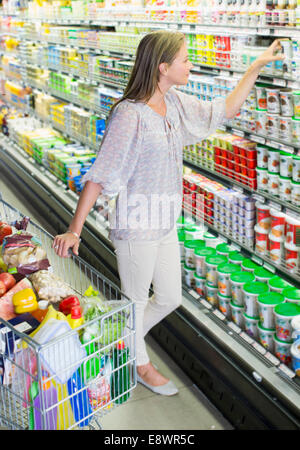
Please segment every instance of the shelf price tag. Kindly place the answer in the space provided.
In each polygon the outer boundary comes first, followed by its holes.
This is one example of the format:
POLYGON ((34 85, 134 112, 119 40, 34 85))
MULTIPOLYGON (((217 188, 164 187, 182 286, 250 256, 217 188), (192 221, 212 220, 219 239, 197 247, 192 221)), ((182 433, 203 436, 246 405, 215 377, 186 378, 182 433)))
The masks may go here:
POLYGON ((286 80, 282 79, 273 78, 273 84, 275 84, 279 86, 286 87, 287 83, 286 80))
POLYGON ((288 368, 285 364, 280 364, 279 369, 286 375, 290 378, 294 378, 296 376, 295 372, 294 372, 288 368))
POLYGON ((280 149, 284 151, 289 153, 294 154, 294 147, 287 146, 283 144, 280 144, 280 149))
POLYGON ((234 322, 230 322, 228 323, 228 327, 229 327, 238 334, 240 334, 242 330, 241 329, 241 328, 237 326, 234 322))
POLYGON ((272 266, 265 262, 264 262, 263 266, 269 271, 273 273, 277 272, 276 271, 276 269, 272 266))
POLYGON ((265 197, 263 197, 263 196, 256 193, 255 192, 252 196, 252 197, 262 203, 266 202, 265 201, 265 197))
POLYGON ((223 319, 224 321, 226 317, 218 310, 216 308, 213 312, 213 314, 223 321, 223 319))
POLYGON ((240 130, 238 130, 234 128, 232 128, 232 133, 233 133, 238 136, 240 137, 244 137, 245 136, 245 132, 240 130))
POLYGON ((249 139, 253 141, 261 144, 265 144, 265 138, 255 135, 251 134, 249 135, 249 139))
POLYGON ((267 352, 264 356, 273 364, 276 366, 279 366, 280 364, 280 360, 274 356, 274 355, 269 352, 267 352))
POLYGON ((270 28, 258 28, 257 30, 257 34, 264 35, 270 35, 271 33, 271 32, 270 28))
POLYGON ((199 301, 201 302, 200 303, 208 309, 212 309, 212 305, 204 299, 203 299, 199 301))
POLYGON ((283 206, 275 202, 271 201, 269 201, 268 205, 273 208, 277 210, 277 211, 281 211, 282 207, 283 206))
POLYGON ((254 341, 247 333, 243 332, 241 334, 240 332, 240 337, 248 343, 251 344, 253 344, 254 341))
POLYGON ((189 289, 189 294, 194 297, 194 298, 198 300, 200 297, 200 295, 192 289, 190 291, 189 289))
POLYGON ((260 354, 265 355, 267 352, 267 350, 262 346, 260 344, 256 342, 255 341, 252 345, 260 354))

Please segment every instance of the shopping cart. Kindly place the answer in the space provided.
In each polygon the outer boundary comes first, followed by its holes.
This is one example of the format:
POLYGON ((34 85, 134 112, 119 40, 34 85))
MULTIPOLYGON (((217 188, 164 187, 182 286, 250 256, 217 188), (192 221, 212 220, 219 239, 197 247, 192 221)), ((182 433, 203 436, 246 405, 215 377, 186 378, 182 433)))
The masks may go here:
MULTIPOLYGON (((74 292, 89 313, 94 310, 88 307, 96 299, 102 310, 96 310, 96 317, 92 317, 77 328, 71 329, 65 320, 48 320, 55 331, 52 339, 50 330, 47 339, 37 338, 39 333, 32 337, 26 334, 26 323, 13 326, 10 322, 0 318, 0 427, 12 429, 67 429, 102 428, 99 420, 103 415, 127 400, 136 386, 135 317, 134 304, 110 281, 96 271, 79 257, 61 258, 56 255, 52 248, 53 237, 30 220, 27 228, 28 232, 37 238, 46 252, 54 274, 58 275, 74 292), (91 289, 93 296, 89 297, 91 289)), ((10 223, 24 219, 23 215, 0 198, 0 219, 10 223)))

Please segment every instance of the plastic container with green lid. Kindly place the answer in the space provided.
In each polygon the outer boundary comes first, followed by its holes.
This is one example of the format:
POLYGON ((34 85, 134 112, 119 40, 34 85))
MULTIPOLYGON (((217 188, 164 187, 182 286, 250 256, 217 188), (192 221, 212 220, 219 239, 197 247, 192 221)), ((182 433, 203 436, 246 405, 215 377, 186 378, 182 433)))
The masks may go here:
POLYGON ((195 269, 193 268, 187 267, 189 266, 184 265, 184 280, 186 284, 189 288, 195 288, 195 282, 194 273, 195 269))
POLYGON ((191 240, 202 239, 203 237, 203 228, 201 227, 189 225, 187 226, 186 226, 182 229, 185 231, 186 239, 187 240, 191 240))
POLYGON ((292 328, 291 323, 292 319, 300 314, 300 306, 292 303, 286 302, 287 303, 282 303, 278 305, 274 308, 275 319, 276 333, 277 338, 289 342, 292 338, 292 328))
POLYGON ((292 341, 288 341, 280 339, 279 339, 275 334, 273 338, 274 342, 274 353, 277 358, 283 363, 287 365, 290 365, 292 360, 291 357, 291 347, 293 343, 292 341))
POLYGON ((211 285, 216 286, 218 285, 218 279, 217 268, 220 264, 228 262, 227 261, 227 257, 223 255, 216 255, 214 256, 210 256, 206 257, 205 261, 206 269, 206 278, 207 282, 211 285))
POLYGON ((261 325, 261 323, 258 323, 259 343, 265 348, 271 352, 275 351, 274 350, 274 337, 276 332, 275 328, 273 329, 266 328, 261 325))
POLYGON ((184 245, 185 262, 186 266, 195 268, 195 261, 194 252, 196 248, 202 248, 206 245, 205 244, 204 240, 196 239, 194 240, 185 240, 184 245))
POLYGON ((230 263, 235 264, 241 266, 244 259, 244 256, 242 255, 237 251, 232 251, 234 252, 230 252, 228 256, 228 259, 230 263))
POLYGON ((274 277, 274 273, 271 272, 263 267, 260 267, 260 266, 254 270, 254 273, 256 281, 258 281, 264 283, 268 282, 268 280, 274 277))
POLYGON ((195 283, 195 288, 197 293, 203 298, 206 296, 206 291, 205 287, 206 283, 206 279, 207 278, 199 276, 195 271, 194 275, 195 283))
POLYGON ((257 264, 252 260, 248 258, 244 258, 241 265, 242 269, 243 270, 249 272, 254 272, 255 269, 259 267, 259 265, 257 264))
POLYGON ((241 267, 235 264, 229 263, 223 263, 218 266, 217 267, 218 287, 218 291, 223 295, 227 296, 231 295, 231 288, 230 277, 233 273, 240 272, 241 272, 241 267))
POLYGON ((251 337, 256 340, 258 340, 259 336, 258 328, 259 318, 258 316, 254 317, 251 317, 245 313, 243 314, 244 318, 244 324, 246 333, 251 337))
POLYGON ((215 236, 208 232, 205 232, 203 235, 203 239, 205 240, 206 246, 214 248, 216 248, 216 247, 220 242, 219 238, 215 236))
POLYGON ((193 226, 195 223, 193 219, 189 217, 180 216, 177 221, 176 224, 177 224, 177 228, 183 228, 189 226, 193 226))
POLYGON ((286 302, 300 304, 300 289, 298 289, 294 287, 288 287, 283 289, 282 294, 286 302))
POLYGON ((245 311, 249 316, 254 317, 259 315, 257 299, 259 295, 266 293, 269 289, 267 285, 266 284, 261 282, 256 281, 254 282, 246 283, 243 288, 244 294, 244 298, 246 310, 245 311))
POLYGON ((231 314, 232 320, 235 324, 241 328, 244 328, 244 318, 243 316, 245 308, 244 305, 237 305, 232 301, 231 300, 230 306, 231 310, 231 314))
POLYGON ((183 262, 185 258, 184 248, 185 236, 185 231, 182 229, 178 229, 177 231, 178 239, 180 247, 181 262, 183 262))
MULTIPOLYGON (((244 300, 243 287, 246 283, 250 283, 255 281, 255 277, 253 273, 241 271, 242 272, 237 272, 230 275, 231 291, 232 299, 236 305, 240 305, 240 306, 244 305, 244 300)), ((240 266, 235 266, 238 267, 240 266)))
POLYGON ((228 256, 228 254, 232 251, 229 245, 225 243, 221 243, 216 246, 216 250, 217 254, 224 255, 224 256, 228 256))
POLYGON ((205 261, 206 257, 216 255, 216 249, 215 249, 211 247, 204 247, 202 248, 196 248, 194 252, 195 263, 196 271, 197 275, 204 277, 206 276, 206 266, 205 261))
POLYGON ((260 320, 262 325, 266 328, 275 329, 275 322, 274 307, 284 302, 284 298, 282 294, 275 292, 268 292, 258 296, 257 303, 258 301, 258 307, 260 320))
POLYGON ((268 284, 271 291, 276 292, 282 293, 283 289, 288 287, 292 287, 292 285, 280 277, 278 276, 273 276, 269 281, 268 279, 268 284))
POLYGON ((218 307, 220 311, 224 314, 226 318, 230 319, 231 317, 231 306, 230 306, 232 298, 230 297, 232 296, 225 296, 221 294, 218 292, 217 296, 218 298, 218 302, 219 306, 218 307))
POLYGON ((206 282, 205 286, 206 294, 206 300, 216 307, 218 306, 218 290, 217 286, 214 286, 206 282))

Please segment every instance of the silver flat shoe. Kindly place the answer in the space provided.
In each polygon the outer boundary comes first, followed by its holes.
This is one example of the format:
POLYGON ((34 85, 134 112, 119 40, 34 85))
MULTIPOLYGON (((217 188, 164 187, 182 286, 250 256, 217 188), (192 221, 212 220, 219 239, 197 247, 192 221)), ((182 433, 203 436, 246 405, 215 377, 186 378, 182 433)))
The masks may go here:
POLYGON ((154 393, 166 396, 172 396, 177 394, 178 390, 172 381, 160 386, 153 386, 147 383, 137 374, 137 380, 138 382, 146 387, 154 393))

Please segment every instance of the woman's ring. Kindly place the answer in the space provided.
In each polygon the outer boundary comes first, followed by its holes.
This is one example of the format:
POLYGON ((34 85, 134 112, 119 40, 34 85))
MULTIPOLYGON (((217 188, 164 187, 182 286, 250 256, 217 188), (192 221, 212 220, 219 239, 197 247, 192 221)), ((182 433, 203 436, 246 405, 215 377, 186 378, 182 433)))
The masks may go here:
POLYGON ((53 248, 56 249, 60 246, 57 245, 53 248))

